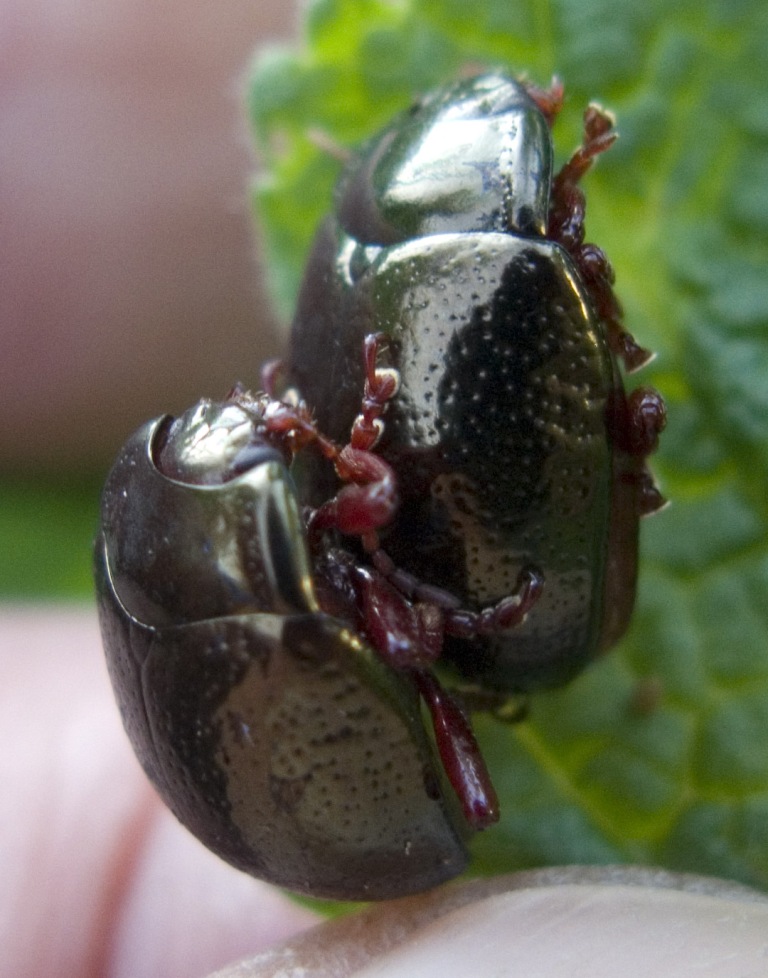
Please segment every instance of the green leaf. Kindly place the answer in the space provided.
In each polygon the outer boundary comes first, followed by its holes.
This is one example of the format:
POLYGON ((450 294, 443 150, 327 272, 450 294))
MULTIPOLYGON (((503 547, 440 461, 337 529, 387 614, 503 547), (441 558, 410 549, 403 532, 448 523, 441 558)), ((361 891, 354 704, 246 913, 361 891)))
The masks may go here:
POLYGON ((761 0, 553 0, 325 0, 310 5, 303 44, 259 57, 252 76, 250 113, 265 167, 254 197, 271 261, 271 280, 279 308, 289 316, 314 227, 330 204, 337 164, 316 147, 313 132, 347 147, 369 135, 420 91, 450 78, 471 63, 503 65, 545 84, 554 72, 563 77, 569 101, 556 130, 557 156, 564 159, 579 137, 580 111, 591 98, 616 110, 622 139, 587 178, 589 237, 606 249, 616 269, 628 327, 660 356, 642 378, 657 385, 669 401, 669 424, 655 468, 673 505, 644 526, 640 594, 632 628, 622 646, 564 689, 534 697, 529 721, 508 728, 483 718, 476 725, 502 798, 503 821, 475 841, 476 870, 492 872, 553 863, 639 862, 728 877, 768 888, 768 535, 766 531, 768 447, 768 9, 761 0))

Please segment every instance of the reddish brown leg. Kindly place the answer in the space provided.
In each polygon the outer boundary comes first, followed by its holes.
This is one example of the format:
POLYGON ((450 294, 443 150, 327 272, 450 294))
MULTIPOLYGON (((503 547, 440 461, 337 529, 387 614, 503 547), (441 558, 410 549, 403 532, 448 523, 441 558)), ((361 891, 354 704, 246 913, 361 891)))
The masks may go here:
MULTIPOLYGON (((313 514, 309 521, 310 543, 323 529, 334 528, 346 534, 364 537, 370 533, 376 541, 375 531, 390 521, 398 505, 395 473, 385 461, 370 451, 348 445, 341 448, 320 432, 306 405, 302 402, 291 404, 275 400, 266 394, 255 397, 237 385, 230 394, 231 398, 258 417, 275 446, 280 445, 289 460, 308 445, 315 445, 327 459, 333 462, 340 478, 349 484, 313 514)), ((364 442, 367 436, 364 431, 360 438, 364 442)))
POLYGON ((657 449, 660 434, 666 426, 666 409, 663 398, 651 387, 638 387, 627 396, 623 396, 609 409, 609 428, 612 441, 616 449, 635 461, 628 468, 625 478, 631 478, 638 485, 638 502, 640 515, 648 515, 658 511, 666 505, 666 501, 660 492, 646 463, 646 459, 657 449))
POLYGON ((446 633, 463 638, 473 638, 477 636, 488 636, 514 627, 522 623, 530 610, 539 598, 543 589, 543 576, 534 568, 525 568, 518 577, 516 593, 506 597, 494 605, 485 608, 478 613, 462 610, 446 613, 446 633))
POLYGON ((576 250, 575 256, 583 277, 591 293, 597 312, 606 325, 608 341, 614 354, 622 359, 626 368, 629 373, 635 372, 653 359, 653 353, 641 347, 624 327, 622 322, 623 310, 613 290, 615 278, 614 271, 603 250, 591 243, 581 244, 576 250))
POLYGON ((360 415, 354 421, 350 438, 350 445, 355 449, 370 451, 375 447, 383 429, 382 415, 389 401, 396 395, 399 384, 399 375, 395 369, 377 367, 377 361, 380 345, 383 338, 382 334, 368 334, 364 340, 365 383, 360 415))
POLYGON ((349 444, 341 447, 320 432, 306 405, 302 402, 291 404, 274 399, 272 393, 281 364, 276 360, 264 369, 262 381, 268 393, 259 397, 252 397, 238 385, 229 395, 262 418, 267 431, 281 440, 287 454, 293 456, 304 447, 313 444, 333 463, 340 479, 347 484, 336 495, 313 514, 308 526, 311 542, 324 529, 337 529, 344 534, 360 536, 364 542, 377 547, 376 531, 391 520, 398 506, 395 475, 390 466, 372 451, 382 429, 380 417, 397 390, 398 376, 394 370, 376 368, 379 336, 367 336, 364 342, 366 378, 360 413, 353 424, 349 444))
POLYGON ((373 451, 383 429, 381 418, 389 401, 395 396, 400 381, 396 370, 376 367, 381 335, 374 334, 364 337, 364 356, 366 376, 360 413, 353 423, 349 444, 335 453, 333 460, 339 478, 348 483, 339 493, 316 511, 310 521, 310 533, 315 534, 325 529, 334 528, 345 534, 360 536, 366 549, 375 549, 378 545, 377 530, 391 520, 399 504, 396 478, 390 466, 373 451))
POLYGON ((550 237, 562 245, 574 259, 589 289, 598 315, 606 324, 608 340, 615 355, 621 358, 629 372, 639 369, 652 358, 652 354, 638 345, 622 324, 622 308, 613 291, 614 275, 613 270, 604 253, 596 245, 584 242, 585 196, 578 184, 598 156, 610 148, 617 138, 613 116, 597 105, 591 103, 585 112, 583 142, 554 178, 548 232, 550 237))
POLYGON ((424 670, 414 670, 413 675, 417 686, 431 714, 437 747, 448 778, 461 804, 464 815, 470 825, 477 830, 484 829, 499 820, 499 801, 483 757, 468 720, 456 702, 443 688, 432 673, 424 670))
POLYGON ((362 629, 381 657, 393 667, 410 675, 430 712, 439 754, 447 776, 460 801, 465 818, 474 829, 483 829, 499 819, 499 803, 490 776, 468 720, 453 698, 445 691, 429 668, 440 655, 445 624, 442 609, 434 605, 411 602, 375 570, 357 567, 353 569, 354 584, 361 601, 362 629))
POLYGON ((666 425, 666 408, 663 400, 656 390, 649 387, 641 387, 632 391, 627 399, 628 411, 627 433, 629 437, 632 453, 642 459, 643 463, 639 475, 639 501, 640 515, 645 516, 657 512, 666 505, 666 501, 657 486, 645 461, 657 448, 659 437, 666 425))
POLYGON ((648 387, 638 387, 629 394, 626 400, 626 410, 623 448, 630 454, 645 458, 657 449, 660 435, 666 425, 666 409, 664 401, 655 389, 648 387))
POLYGON ((381 657, 398 670, 427 667, 435 663, 441 655, 445 628, 444 614, 439 606, 424 602, 414 602, 408 599, 381 574, 373 568, 355 567, 352 575, 360 606, 363 630, 381 657))
POLYGON ((382 550, 377 550, 371 556, 375 567, 399 591, 410 599, 439 607, 443 613, 445 634, 467 639, 495 634, 517 626, 521 623, 541 595, 544 584, 543 575, 533 567, 525 567, 519 575, 514 593, 487 607, 478 612, 461 608, 459 599, 444 589, 422 583, 412 575, 397 567, 388 555, 382 550))
POLYGON ((261 382, 262 390, 272 399, 276 398, 277 381, 283 371, 284 366, 284 362, 282 358, 274 358, 265 362, 261 368, 261 382))
POLYGON ((650 470, 647 465, 643 465, 638 478, 639 484, 639 513, 641 517, 651 515, 666 507, 667 501, 659 489, 650 470))
POLYGON ((521 624, 542 593, 544 582, 541 573, 532 568, 526 568, 519 574, 515 593, 478 612, 461 608, 456 597, 443 589, 421 583, 395 565, 385 552, 379 549, 372 556, 375 569, 356 568, 356 581, 364 612, 365 625, 372 642, 387 659, 400 668, 436 661, 441 653, 443 634, 465 639, 494 635, 521 624))
POLYGON ((345 446, 335 458, 337 473, 347 484, 333 497, 316 510, 309 519, 308 528, 311 542, 324 530, 335 529, 346 535, 359 536, 365 545, 366 540, 378 541, 377 531, 391 521, 399 505, 396 477, 391 467, 381 458, 370 452, 345 446))
POLYGON ((554 179, 553 192, 553 202, 557 203, 563 193, 569 188, 575 188, 583 176, 591 166, 596 157, 611 147, 617 138, 617 134, 614 128, 615 120, 612 114, 594 103, 590 103, 584 113, 584 134, 582 143, 564 165, 554 179))
POLYGON ((551 129, 562 107, 564 96, 564 87, 562 81, 554 76, 548 88, 542 88, 526 81, 523 85, 527 93, 541 111, 551 129))

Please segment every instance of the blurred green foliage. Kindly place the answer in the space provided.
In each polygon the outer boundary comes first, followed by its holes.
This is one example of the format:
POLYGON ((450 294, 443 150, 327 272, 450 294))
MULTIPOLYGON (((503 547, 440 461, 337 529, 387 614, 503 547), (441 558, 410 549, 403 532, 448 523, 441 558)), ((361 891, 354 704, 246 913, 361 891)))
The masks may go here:
POLYGON ((659 358, 641 376, 665 393, 671 421, 654 467, 673 506, 644 525, 640 599, 630 634, 619 649, 563 691, 535 697, 530 721, 511 728, 479 719, 478 730, 503 800, 502 822, 475 840, 476 868, 486 872, 557 863, 640 862, 734 878, 768 888, 768 540, 766 531, 768 448, 768 7, 758 0, 566 0, 318 0, 308 6, 302 44, 260 54, 253 69, 249 106, 257 146, 267 166, 253 193, 268 255, 271 289, 284 316, 289 316, 314 227, 329 207, 338 164, 318 147, 318 136, 347 147, 362 141, 419 93, 473 65, 504 66, 544 85, 554 73, 565 81, 568 99, 555 135, 561 161, 579 141, 581 109, 593 98, 616 110, 622 139, 586 179, 588 237, 604 247, 615 266, 628 326, 659 358))
POLYGON ((97 522, 100 487, 95 481, 61 481, 55 485, 32 479, 15 479, 6 475, 0 481, 0 597, 4 599, 85 598, 92 596, 91 550, 97 522))

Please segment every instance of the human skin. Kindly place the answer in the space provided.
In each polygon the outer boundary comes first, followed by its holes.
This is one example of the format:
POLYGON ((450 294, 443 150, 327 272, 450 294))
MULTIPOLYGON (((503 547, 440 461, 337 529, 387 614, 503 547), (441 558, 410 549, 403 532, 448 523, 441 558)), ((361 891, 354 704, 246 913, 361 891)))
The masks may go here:
POLYGON ((449 885, 432 892, 382 905, 310 930, 276 948, 217 972, 215 978, 366 978, 489 976, 496 978, 669 978, 755 978, 765 975, 768 950, 768 902, 765 897, 721 882, 631 867, 598 868, 567 867, 449 885))
POLYGON ((170 0, 105 0, 95 5, 66 0, 9 0, 0 14, 0 319, 3 341, 0 375, 0 473, 51 476, 103 471, 126 436, 149 416, 182 410, 202 395, 221 396, 238 380, 257 386, 259 364, 279 349, 275 325, 263 292, 248 192, 255 170, 244 108, 245 77, 254 49, 293 32, 296 5, 269 0, 170 0))

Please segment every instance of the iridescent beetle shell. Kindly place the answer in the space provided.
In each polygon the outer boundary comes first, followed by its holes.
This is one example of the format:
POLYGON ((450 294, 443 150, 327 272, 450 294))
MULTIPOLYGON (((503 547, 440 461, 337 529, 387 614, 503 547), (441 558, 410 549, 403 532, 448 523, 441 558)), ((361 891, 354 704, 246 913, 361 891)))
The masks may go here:
MULTIPOLYGON (((545 591, 523 625, 505 634, 467 642, 449 638, 443 655, 466 679, 500 691, 523 691, 564 683, 624 633, 634 602, 639 518, 645 486, 644 457, 628 451, 623 424, 627 404, 614 353, 587 284, 571 253, 548 233, 552 184, 552 144, 547 120, 523 84, 496 73, 465 81, 434 93, 373 140, 349 166, 338 187, 336 209, 321 228, 309 260, 293 326, 287 369, 290 381, 315 410, 320 428, 340 438, 357 410, 362 373, 358 352, 364 334, 379 333, 386 337, 387 363, 401 375, 399 392, 387 411, 378 453, 396 469, 402 503, 395 522, 382 535, 382 545, 398 566, 456 595, 465 606, 482 607, 512 592, 520 568, 530 563, 542 568, 545 591)), ((329 492, 328 472, 317 462, 302 484, 308 501, 315 502, 329 492)))

